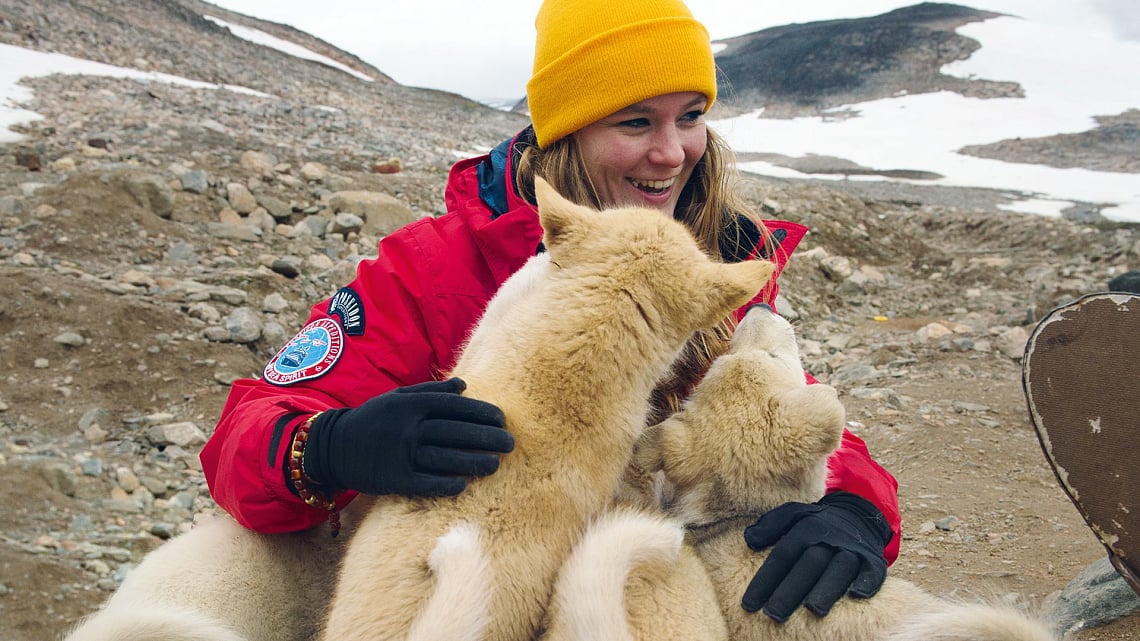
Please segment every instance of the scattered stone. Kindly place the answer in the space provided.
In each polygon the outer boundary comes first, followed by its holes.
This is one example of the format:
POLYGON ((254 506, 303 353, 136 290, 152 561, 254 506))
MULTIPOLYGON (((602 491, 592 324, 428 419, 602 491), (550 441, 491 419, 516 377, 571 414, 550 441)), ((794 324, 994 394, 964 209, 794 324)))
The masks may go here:
POLYGON ((56 160, 51 163, 51 169, 56 172, 61 173, 69 172, 75 170, 78 165, 77 161, 72 157, 66 156, 56 160))
POLYGON ((850 278, 854 271, 850 261, 846 258, 841 256, 826 256, 819 261, 819 266, 824 275, 830 280, 834 282, 842 282, 850 278))
POLYGON ((205 443, 206 437, 202 430, 195 424, 191 422, 180 422, 151 426, 146 431, 146 435, 149 441, 158 447, 176 445, 183 447, 192 447, 199 446, 205 443))
POLYGON ((5 217, 14 216, 22 211, 21 200, 15 196, 9 195, 0 196, 0 216, 5 217))
POLYGON ((148 274, 138 270, 130 269, 120 275, 119 280, 120 282, 140 287, 148 288, 155 285, 155 279, 148 274))
POLYGON ((1140 294, 1140 270, 1130 270, 1111 279, 1107 284, 1108 291, 1140 294))
POLYGON ((248 188, 244 184, 231 182, 226 185, 226 192, 227 200, 232 208, 240 214, 247 214, 251 212, 258 206, 257 201, 248 188))
POLYGON ((247 301, 248 295, 246 291, 231 287, 221 286, 213 288, 209 291, 209 298, 233 305, 242 305, 247 301))
POLYGON ((38 153, 25 151, 18 151, 13 153, 16 164, 21 167, 26 168, 28 171, 37 172, 41 170, 43 166, 42 156, 38 153))
POLYGON ((271 155, 267 153, 256 151, 249 150, 242 152, 239 158, 240 166, 261 176, 272 176, 275 172, 274 167, 277 163, 276 159, 271 155))
POLYGON ((223 322, 225 328, 229 335, 228 341, 241 344, 253 343, 261 337, 263 326, 260 318, 255 311, 247 307, 239 307, 229 314, 223 322))
POLYGON ((93 477, 97 477, 102 476, 105 470, 104 460, 97 458, 84 458, 80 463, 80 470, 83 475, 93 477))
POLYGON ((214 223, 209 223, 207 227, 208 234, 216 238, 228 240, 236 240, 246 242, 256 242, 260 240, 262 236, 261 229, 252 227, 242 224, 214 223))
POLYGON ((289 303, 286 298, 277 292, 267 295, 263 302, 262 310, 269 313, 279 314, 289 308, 289 303))
POLYGON ((318 272, 330 269, 334 266, 332 259, 323 254, 312 254, 306 258, 306 264, 314 270, 318 272))
POLYGON ((924 326, 917 331, 914 336, 916 342, 923 343, 927 343, 952 335, 953 331, 940 323, 931 323, 924 326))
POLYGON ((54 337, 53 342, 70 347, 82 347, 86 342, 83 336, 75 332, 64 332, 54 337))
POLYGON ((77 477, 71 465, 63 462, 55 462, 49 461, 38 466, 38 473, 48 484, 52 489, 66 496, 75 496, 77 488, 77 477))
POLYGON ((118 467, 115 471, 115 476, 118 486, 130 494, 141 487, 141 482, 137 475, 129 467, 118 467))
POLYGON ((1107 557, 1092 563, 1049 601, 1051 616, 1058 622, 1060 630, 1067 633, 1100 626, 1140 610, 1140 597, 1115 570, 1107 557))
POLYGON ((271 265, 271 270, 289 278, 294 278, 300 275, 301 269, 302 259, 296 256, 284 256, 274 260, 271 265))
POLYGON ((132 174, 127 176, 124 184, 128 192, 133 196, 140 206, 161 218, 168 219, 172 217, 175 202, 173 192, 165 180, 158 176, 147 174, 132 174))
POLYGON ((195 265, 199 263, 199 258, 193 245, 183 241, 178 241, 171 244, 167 250, 165 259, 168 264, 173 265, 195 265))
POLYGON ((333 224, 330 231, 334 233, 342 234, 346 235, 350 233, 361 231, 366 223, 361 217, 351 213, 341 212, 336 214, 333 220, 333 224))
POLYGON ((334 213, 349 213, 358 215, 364 222, 361 227, 364 232, 372 235, 383 236, 418 219, 404 203, 384 193, 364 191, 343 191, 332 194, 327 203, 334 213))
POLYGON ((310 182, 318 182, 324 180, 328 175, 328 170, 322 163, 307 162, 300 168, 299 173, 303 179, 310 182))
POLYGON ((197 169, 190 170, 180 174, 179 178, 183 191, 199 194, 204 194, 210 189, 210 183, 208 173, 204 170, 197 169))
POLYGON ((298 238, 308 237, 323 238, 330 223, 330 220, 318 214, 309 216, 301 220, 298 225, 294 228, 294 233, 289 237, 298 238))
POLYGON ((293 336, 280 323, 271 320, 265 323, 262 333, 262 337, 267 345, 276 350, 293 336))
POLYGON ((268 194, 258 194, 256 197, 257 203, 263 208, 277 221, 288 221, 291 217, 293 213, 293 209, 291 205, 283 200, 268 194))
POLYGON ((226 225, 230 225, 234 226, 243 224, 244 219, 236 210, 231 207, 226 207, 218 212, 218 222, 226 225))
POLYGON ((1011 359, 1019 361, 1023 358, 1025 348, 1029 338, 1029 333, 1025 328, 1019 326, 1006 329, 997 335, 996 340, 997 347, 1000 352, 1011 359))
POLYGON ((895 409, 902 409, 904 405, 902 398, 893 390, 886 388, 855 387, 849 391, 849 395, 853 398, 882 404, 895 409))
POLYGON ((221 313, 211 304, 204 302, 197 302, 190 305, 186 313, 193 318, 199 319, 211 324, 220 321, 221 317, 221 313))
POLYGON ((271 216, 267 210, 259 206, 252 211, 246 219, 246 224, 258 230, 262 238, 274 232, 277 224, 276 220, 271 216))

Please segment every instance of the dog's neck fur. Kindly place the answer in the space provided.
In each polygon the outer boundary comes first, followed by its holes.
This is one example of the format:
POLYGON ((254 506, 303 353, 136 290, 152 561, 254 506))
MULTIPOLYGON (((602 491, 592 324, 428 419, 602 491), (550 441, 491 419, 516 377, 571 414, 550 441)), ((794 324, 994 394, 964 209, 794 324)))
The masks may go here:
MULTIPOLYGON (((516 452, 504 459, 504 470, 521 456, 551 467, 569 460, 567 448, 587 447, 599 455, 591 457, 586 473, 596 478, 616 478, 625 466, 635 438, 645 426, 650 393, 690 336, 667 323, 649 324, 624 300, 578 274, 563 274, 540 259, 523 269, 548 270, 544 278, 519 275, 530 284, 493 301, 487 315, 499 317, 508 306, 511 322, 497 326, 481 324, 472 337, 471 344, 453 372, 469 382, 468 394, 500 405, 507 413, 507 427, 516 438, 516 452), (503 380, 494 371, 518 372, 509 390, 480 388, 480 380, 503 380), (527 403, 512 402, 515 394, 529 398, 527 403), (572 304, 579 312, 558 316, 572 304), (527 429, 525 425, 544 424, 545 429, 527 429), (527 415, 515 414, 515 407, 527 415)), ((658 299, 653 292, 637 292, 632 294, 648 304, 658 299)), ((672 314, 670 309, 657 309, 656 315, 672 314)))

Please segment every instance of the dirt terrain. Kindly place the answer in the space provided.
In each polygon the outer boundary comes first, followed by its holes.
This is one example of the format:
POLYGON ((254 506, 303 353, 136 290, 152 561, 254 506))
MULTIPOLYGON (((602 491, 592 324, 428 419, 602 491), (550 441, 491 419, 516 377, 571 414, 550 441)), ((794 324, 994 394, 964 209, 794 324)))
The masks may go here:
MULTIPOLYGON (((17 239, 19 251, 2 250, 0 269, 0 478, 9 506, 0 516, 0 618, 7 640, 51 639, 102 601, 145 552, 215 509, 193 456, 217 417, 232 378, 255 375, 283 339, 263 337, 245 344, 205 337, 242 305, 291 332, 302 324, 308 306, 350 276, 353 257, 343 239, 299 242, 276 233, 254 242, 230 241, 200 233, 194 223, 162 219, 139 206, 113 174, 79 172, 56 187, 42 188, 2 221, 1 237, 17 239), (275 256, 324 254, 332 246, 344 250, 322 270, 290 278, 265 267, 275 256), (155 435, 155 425, 188 424, 199 434, 182 440, 155 435), (289 303, 284 311, 265 312, 261 301, 276 293, 289 303), (197 263, 174 261, 175 247, 192 247, 197 263), (194 312, 204 300, 218 310, 218 318, 194 312), (206 284, 207 295, 186 288, 189 279, 206 284)), ((1104 553, 1053 479, 1027 418, 1016 355, 1032 322, 1057 303, 1095 289, 1138 259, 1140 236, 1133 227, 1093 226, 1003 212, 867 201, 822 187, 749 178, 744 191, 765 214, 803 221, 814 228, 782 278, 785 312, 796 317, 810 371, 842 390, 853 429, 867 440, 876 458, 897 476, 904 521, 902 555, 891 571, 942 592, 966 597, 1014 592, 1040 603, 1104 553), (928 330, 933 322, 952 331, 943 337, 928 330)), ((443 177, 433 174, 343 174, 339 176, 413 201, 438 199, 443 177)), ((1078 639, 1131 639, 1140 629, 1140 618, 1080 633, 1078 639)), ((180 192, 177 205, 192 212, 196 195, 180 192)))

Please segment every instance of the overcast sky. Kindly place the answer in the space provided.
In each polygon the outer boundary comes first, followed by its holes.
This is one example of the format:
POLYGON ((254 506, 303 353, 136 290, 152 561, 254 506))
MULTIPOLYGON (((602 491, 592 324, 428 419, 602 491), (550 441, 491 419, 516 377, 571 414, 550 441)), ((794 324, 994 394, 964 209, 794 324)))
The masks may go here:
MULTIPOLYGON (((211 0, 213 4, 255 17, 288 24, 319 37, 363 59, 402 84, 442 89, 485 100, 522 97, 530 74, 534 43, 533 21, 542 0, 381 0, 323 0, 317 4, 309 0, 211 0)), ((917 3, 912 1, 874 0, 812 0, 798 3, 785 0, 688 0, 692 12, 708 27, 713 40, 736 36, 777 25, 834 18, 864 17, 917 3)), ((1079 25, 1115 38, 1140 40, 1140 0, 979 0, 967 6, 1032 18, 1037 21, 1070 26, 1079 25)))

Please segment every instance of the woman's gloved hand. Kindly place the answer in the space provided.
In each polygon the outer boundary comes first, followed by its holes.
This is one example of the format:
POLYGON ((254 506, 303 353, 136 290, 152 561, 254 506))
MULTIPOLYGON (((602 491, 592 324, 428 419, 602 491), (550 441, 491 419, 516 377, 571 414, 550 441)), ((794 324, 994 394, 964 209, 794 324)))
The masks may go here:
POLYGON ((505 429, 505 416, 499 408, 486 402, 459 395, 467 386, 460 378, 440 382, 434 381, 395 389, 372 398, 357 408, 326 411, 313 420, 302 461, 304 473, 329 494, 346 489, 374 495, 391 494, 426 497, 453 496, 463 491, 469 478, 491 474, 499 468, 499 453, 511 452, 515 440, 505 429))
POLYGON ((744 539, 751 549, 759 551, 772 545, 771 552, 746 589, 742 601, 743 608, 751 613, 760 610, 777 622, 785 622, 801 604, 817 616, 824 616, 845 593, 864 599, 877 593, 886 577, 887 564, 883 550, 892 537, 892 532, 883 515, 872 503, 854 494, 840 491, 826 495, 816 503, 787 503, 766 513, 745 530, 744 539))

